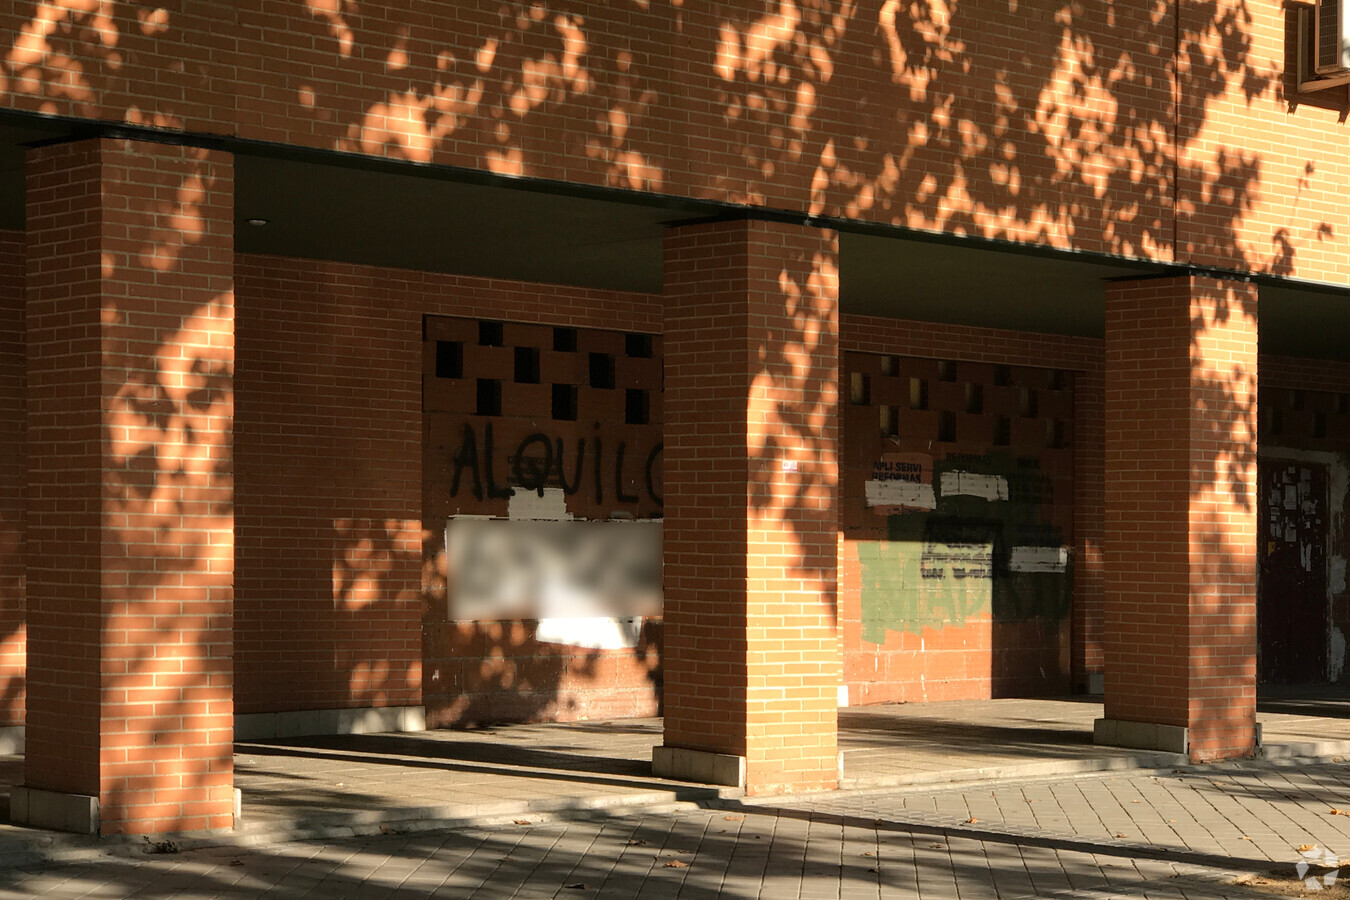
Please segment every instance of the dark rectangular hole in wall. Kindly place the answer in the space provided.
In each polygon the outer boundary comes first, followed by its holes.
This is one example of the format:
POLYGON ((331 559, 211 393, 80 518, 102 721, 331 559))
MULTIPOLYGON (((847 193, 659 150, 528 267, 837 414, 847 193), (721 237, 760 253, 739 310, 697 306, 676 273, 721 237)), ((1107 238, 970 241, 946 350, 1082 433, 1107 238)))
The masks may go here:
POLYGON ((1023 388, 1020 392, 1019 402, 1020 412, 1020 416, 1027 418, 1035 418, 1038 414, 1038 395, 1036 391, 1028 388, 1023 388))
POLYGON ((1350 395, 1343 393, 1339 393, 1337 396, 1337 412, 1340 414, 1344 414, 1350 411, 1350 395))
POLYGON ((552 389, 552 419, 563 421, 575 421, 577 417, 577 389, 574 385, 560 384, 553 384, 552 389))
POLYGON ((501 381, 494 379, 477 379, 477 390, 476 414, 480 416, 500 416, 502 396, 501 381))
POLYGON ((939 415, 938 441, 950 443, 956 441, 956 413, 949 411, 943 411, 939 415))
POLYGON ((968 383, 965 387, 965 408, 967 413, 974 414, 979 414, 983 412, 983 394, 982 385, 974 383, 968 383))
POLYGON ((1326 414, 1323 412, 1317 412, 1314 417, 1313 430, 1313 437, 1318 438, 1325 438, 1327 434, 1327 425, 1326 414))
POLYGON ((880 425, 880 430, 882 435, 891 437, 898 436, 899 432, 899 421, 898 408, 891 406, 882 406, 879 413, 880 425))
POLYGON ((615 364, 613 355, 601 353, 589 353, 589 385, 594 388, 605 389, 612 389, 615 385, 615 364))
POLYGON ((1291 392, 1291 406, 1294 411, 1303 411, 1306 406, 1306 393, 1302 390, 1295 390, 1291 392))
POLYGON ((928 390, 927 381, 913 376, 910 380, 910 408, 916 410, 924 410, 928 409, 928 390))
POLYGON ((1055 449, 1061 449, 1065 447, 1065 433, 1064 420, 1057 418, 1046 420, 1046 444, 1048 448, 1055 449))
POLYGON ((461 342, 455 341, 436 341, 436 368, 435 373, 437 378, 444 378, 457 379, 463 377, 463 346, 461 342))
POLYGON ((1276 407, 1269 410, 1266 419, 1267 429, 1267 433, 1273 435, 1280 435, 1283 431, 1283 421, 1282 410, 1276 407))
POLYGON ((514 351, 514 379, 516 383, 529 384, 540 384, 540 352, 538 348, 530 347, 516 347, 514 351))
POLYGON ((893 377, 898 373, 899 363, 899 358, 895 356, 883 356, 881 362, 881 374, 884 376, 893 377))
POLYGON ((851 404, 863 406, 870 405, 870 379, 865 373, 850 373, 849 394, 851 404))
POLYGON ((1049 371, 1047 379, 1048 388, 1051 390, 1062 390, 1064 386, 1064 374, 1062 370, 1054 369, 1049 371))
POLYGON ((952 361, 945 361, 938 361, 938 370, 939 380, 945 382, 952 382, 956 380, 956 363, 952 361))
POLYGON ((651 358, 653 354, 653 341, 651 335, 636 333, 627 333, 625 337, 625 355, 632 358, 651 358))
POLYGON ((577 329, 572 327, 566 327, 558 326, 553 329, 553 350, 560 352, 575 352, 577 349, 577 329))
POLYGON ((1005 365, 999 365, 995 367, 994 382, 995 386, 1010 386, 1012 382, 1011 366, 1005 365))
POLYGON ((996 417, 994 426, 993 443, 997 446, 1009 446, 1011 443, 1011 419, 1006 416, 1000 415, 996 417))
POLYGON ((502 346, 504 342, 504 334, 502 322, 484 321, 479 321, 479 345, 483 346, 496 347, 502 346))
POLYGON ((625 423, 632 425, 643 425, 648 424, 650 415, 649 406, 649 396, 647 391, 636 389, 625 389, 625 423))

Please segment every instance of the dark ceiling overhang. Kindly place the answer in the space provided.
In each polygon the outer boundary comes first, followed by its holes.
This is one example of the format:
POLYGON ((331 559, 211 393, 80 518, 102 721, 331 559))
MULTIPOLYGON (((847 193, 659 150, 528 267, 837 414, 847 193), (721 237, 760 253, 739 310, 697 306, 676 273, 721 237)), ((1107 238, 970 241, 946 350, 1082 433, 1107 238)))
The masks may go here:
MULTIPOLYGON (((1104 285, 1112 279, 1180 274, 1202 270, 1151 261, 910 229, 778 210, 383 159, 232 138, 12 113, 0 115, 0 228, 23 228, 23 153, 37 143, 105 136, 219 148, 236 155, 236 246, 238 251, 659 294, 662 282, 662 233, 669 225, 704 219, 759 218, 836 229, 840 234, 841 306, 844 312, 1092 337, 1102 337, 1104 285)), ((1211 269, 1201 273, 1259 282, 1262 352, 1349 359, 1350 288, 1211 269)))

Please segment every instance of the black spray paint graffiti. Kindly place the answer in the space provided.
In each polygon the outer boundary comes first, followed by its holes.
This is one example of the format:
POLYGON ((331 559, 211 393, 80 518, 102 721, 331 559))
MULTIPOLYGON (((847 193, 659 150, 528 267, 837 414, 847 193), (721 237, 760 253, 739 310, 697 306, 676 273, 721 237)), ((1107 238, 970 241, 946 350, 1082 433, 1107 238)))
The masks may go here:
MULTIPOLYGON (((564 439, 536 432, 524 437, 507 459, 509 471, 505 481, 499 481, 495 467, 497 457, 492 423, 485 424, 481 446, 472 424, 465 423, 460 445, 452 457, 453 471, 450 494, 455 497, 464 483, 478 500, 510 497, 517 491, 535 491, 542 497, 547 486, 557 485, 569 496, 581 491, 589 457, 596 504, 605 502, 605 473, 611 472, 616 501, 622 503, 635 503, 641 500, 640 495, 626 492, 626 467, 631 466, 640 454, 630 455, 626 441, 617 441, 611 454, 607 456, 605 443, 600 435, 575 439, 570 456, 564 439), (571 477, 567 476, 569 457, 571 477)), ((655 471, 663 451, 663 444, 659 441, 647 452, 642 472, 647 496, 658 507, 664 503, 656 480, 655 471)))

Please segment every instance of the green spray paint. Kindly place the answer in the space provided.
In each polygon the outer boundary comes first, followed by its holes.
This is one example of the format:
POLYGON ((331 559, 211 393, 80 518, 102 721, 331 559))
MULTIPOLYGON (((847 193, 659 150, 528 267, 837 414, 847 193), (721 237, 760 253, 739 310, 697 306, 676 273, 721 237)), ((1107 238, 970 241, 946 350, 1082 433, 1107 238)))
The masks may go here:
POLYGON ((857 542, 861 573, 862 640, 883 644, 888 629, 919 634, 923 629, 959 625, 974 617, 991 616, 996 623, 1039 618, 1058 622, 1068 615, 1073 574, 1069 565, 1061 572, 1013 571, 1010 567, 1012 547, 1061 547, 1063 540, 1060 530, 1045 520, 1046 509, 1054 500, 1050 482, 1030 461, 1006 455, 974 456, 952 456, 933 465, 934 487, 941 486, 943 473, 959 472, 1003 477, 1007 492, 994 500, 960 494, 938 495, 937 509, 889 515, 886 540, 857 542))

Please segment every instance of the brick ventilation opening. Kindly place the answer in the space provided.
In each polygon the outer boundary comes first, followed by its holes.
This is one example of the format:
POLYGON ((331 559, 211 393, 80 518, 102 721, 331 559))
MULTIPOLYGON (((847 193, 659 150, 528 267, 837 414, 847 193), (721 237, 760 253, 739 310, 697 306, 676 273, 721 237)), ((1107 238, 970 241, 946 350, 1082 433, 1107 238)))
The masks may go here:
POLYGON ((844 431, 842 444, 840 586, 846 680, 854 703, 1059 694, 1070 688, 1074 525, 1074 372, 1065 370, 845 351, 842 377, 850 392, 840 406, 844 431))
MULTIPOLYGON (((564 516, 573 520, 654 519, 661 518, 662 366, 661 337, 645 333, 448 317, 424 318, 423 446, 424 515, 432 558, 444 553, 445 524, 456 515, 508 519, 514 501, 526 501, 531 516, 564 516), (560 495, 564 510, 552 507, 560 495)), ((451 619, 452 600, 442 592, 428 601, 424 629, 425 700, 429 723, 435 727, 505 721, 562 720, 656 714, 658 710, 660 675, 660 620, 644 620, 635 647, 596 649, 541 637, 534 619, 506 622, 451 619)))

